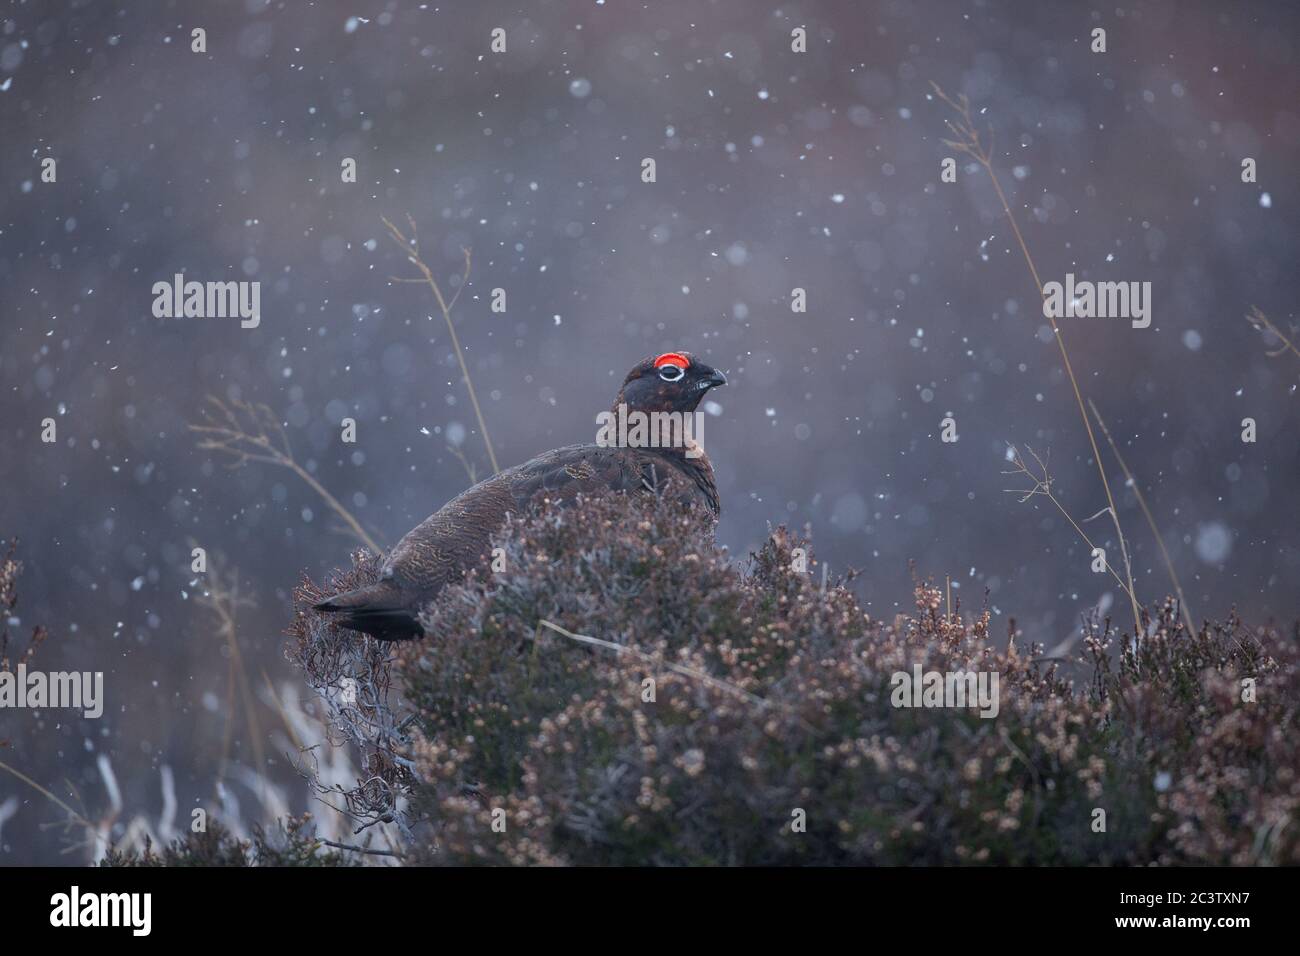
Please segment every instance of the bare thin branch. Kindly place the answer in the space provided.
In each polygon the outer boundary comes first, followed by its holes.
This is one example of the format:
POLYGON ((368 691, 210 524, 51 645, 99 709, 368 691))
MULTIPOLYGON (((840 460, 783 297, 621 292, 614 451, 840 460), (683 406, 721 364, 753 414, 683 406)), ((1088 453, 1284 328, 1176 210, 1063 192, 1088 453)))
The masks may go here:
POLYGON ((397 851, 376 849, 355 846, 333 841, 322 838, 317 838, 319 843, 332 847, 362 854, 391 857, 399 859, 403 859, 405 855, 397 851))
POLYGON ((718 679, 700 670, 671 662, 660 660, 636 648, 593 637, 573 633, 545 619, 540 619, 539 625, 577 642, 612 650, 621 655, 630 654, 653 666, 664 666, 677 673, 690 677, 766 708, 774 705, 768 701, 730 682, 718 679))

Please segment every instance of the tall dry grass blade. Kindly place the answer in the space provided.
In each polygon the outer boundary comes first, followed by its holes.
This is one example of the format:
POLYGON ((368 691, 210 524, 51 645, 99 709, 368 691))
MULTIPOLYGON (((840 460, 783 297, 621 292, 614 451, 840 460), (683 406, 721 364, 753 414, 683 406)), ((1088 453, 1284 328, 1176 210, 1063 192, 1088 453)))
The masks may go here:
POLYGON ((477 467, 465 454, 463 450, 457 446, 449 443, 446 447, 461 463, 465 470, 470 484, 473 485, 477 483, 477 467))
POLYGON ((451 318, 451 310, 468 281, 471 268, 471 252, 468 248, 462 249, 465 264, 460 285, 449 304, 445 299, 431 270, 420 256, 415 221, 408 215, 407 220, 411 230, 411 239, 407 238, 390 220, 381 216, 381 220, 389 231, 391 237, 407 256, 408 260, 421 272, 422 279, 406 279, 398 277, 390 277, 391 281, 423 283, 431 289, 445 320, 488 454, 494 474, 499 474, 500 470, 494 450, 454 324, 451 318))
POLYGON ((0 769, 9 773, 32 788, 69 814, 70 818, 79 825, 91 830, 95 829, 92 823, 53 793, 22 772, 0 760, 0 769))
MULTIPOLYGON (((211 558, 210 581, 197 597, 198 603, 212 611, 217 619, 219 636, 226 642, 231 662, 231 685, 228 689, 228 706, 233 707, 234 687, 238 688, 242 706, 249 729, 249 735, 262 786, 259 798, 265 802, 265 780, 269 770, 262 742, 262 734, 257 714, 256 699, 252 691, 238 638, 236 618, 239 608, 256 606, 253 599, 239 594, 238 573, 232 570, 229 576, 215 554, 211 558)), ((223 746, 228 747, 230 727, 228 716, 227 737, 223 746)), ((228 754, 223 754, 222 777, 225 771, 225 760, 228 754)))
POLYGON ((258 669, 271 700, 275 706, 291 742, 296 749, 301 752, 304 746, 291 722, 282 702, 273 685, 264 667, 258 669))
POLYGON ((295 459, 285 430, 268 406, 235 400, 229 406, 216 396, 208 395, 210 407, 202 410, 206 424, 189 424, 189 430, 201 436, 197 443, 197 448, 225 454, 234 460, 228 466, 236 469, 250 462, 267 463, 288 469, 305 482, 344 523, 353 536, 376 554, 382 554, 383 550, 349 510, 295 459))
MULTIPOLYGON (((948 145, 970 156, 978 162, 988 175, 1022 252, 1040 297, 1047 298, 1038 271, 1001 186, 992 162, 991 132, 989 146, 984 146, 970 113, 969 101, 964 94, 959 95, 960 103, 952 101, 937 84, 932 82, 931 86, 939 98, 958 114, 958 121, 946 120, 948 127, 959 139, 943 141, 948 145)), ((1136 636, 1144 632, 1132 578, 1130 558, 1111 490, 1080 389, 1059 327, 1054 317, 1048 313, 1049 319, 1093 453, 1123 557, 1136 636)))
POLYGON ((1158 545, 1171 581, 1175 589, 1189 634, 1196 635, 1196 630, 1193 621, 1193 617, 1171 559, 1144 495, 1137 481, 1128 467, 1095 404, 1089 399, 1088 404, 1124 473, 1128 483, 1133 489, 1141 510, 1158 545))

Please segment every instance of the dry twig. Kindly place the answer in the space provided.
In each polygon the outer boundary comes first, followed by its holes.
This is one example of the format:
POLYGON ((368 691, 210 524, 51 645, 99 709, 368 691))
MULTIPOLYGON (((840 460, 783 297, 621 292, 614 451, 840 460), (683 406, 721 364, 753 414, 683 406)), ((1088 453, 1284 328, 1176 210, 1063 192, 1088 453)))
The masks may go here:
POLYGON ((320 801, 352 820, 355 834, 378 824, 394 823, 404 840, 412 840, 413 808, 406 805, 406 797, 416 780, 414 763, 409 754, 411 719, 392 684, 396 646, 364 635, 359 638, 309 609, 328 595, 373 581, 379 564, 375 556, 357 551, 354 570, 336 577, 325 590, 305 578, 295 593, 296 616, 291 631, 298 638, 290 655, 323 705, 327 741, 335 747, 356 746, 360 756, 359 776, 352 785, 322 780, 317 772, 315 746, 300 747, 298 771, 308 780, 320 801))
POLYGON ((322 838, 316 842, 332 847, 362 854, 397 858, 402 859, 405 855, 398 851, 392 850, 375 849, 351 845, 322 838))
POLYGON ((577 642, 614 651, 620 655, 631 655, 653 666, 663 666, 675 672, 699 681, 751 702, 762 708, 768 708, 774 706, 771 702, 748 691, 731 682, 719 679, 701 670, 667 661, 655 657, 636 648, 589 636, 573 633, 545 619, 539 619, 539 625, 577 642))

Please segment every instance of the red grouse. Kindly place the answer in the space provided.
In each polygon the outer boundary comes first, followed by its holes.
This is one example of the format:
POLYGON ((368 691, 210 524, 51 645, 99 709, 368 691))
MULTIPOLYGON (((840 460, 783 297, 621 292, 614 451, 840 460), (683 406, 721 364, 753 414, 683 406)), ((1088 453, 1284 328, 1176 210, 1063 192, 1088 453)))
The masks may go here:
POLYGON ((320 611, 337 615, 341 626, 385 640, 414 639, 424 634, 417 616, 447 583, 459 580, 467 570, 484 562, 490 548, 490 539, 511 512, 521 512, 539 495, 564 501, 576 495, 595 496, 618 492, 654 491, 698 504, 716 518, 721 506, 709 460, 693 437, 692 416, 705 393, 727 382, 724 375, 685 352, 669 352, 641 362, 629 372, 595 444, 572 445, 556 449, 473 485, 407 533, 389 553, 375 584, 336 596, 315 606, 320 611))

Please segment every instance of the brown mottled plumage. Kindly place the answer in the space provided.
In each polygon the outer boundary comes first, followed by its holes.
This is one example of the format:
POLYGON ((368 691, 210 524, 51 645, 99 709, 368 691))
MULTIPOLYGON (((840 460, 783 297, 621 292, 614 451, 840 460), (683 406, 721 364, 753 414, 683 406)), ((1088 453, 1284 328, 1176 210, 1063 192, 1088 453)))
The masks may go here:
MULTIPOLYGON (((378 583, 316 604, 317 610, 339 614, 340 625, 389 641, 422 636, 418 614, 446 584, 460 579, 467 570, 485 562, 490 546, 490 536, 502 526, 508 513, 520 511, 541 495, 565 501, 580 493, 589 498, 614 492, 656 491, 700 504, 716 517, 721 509, 711 465, 702 448, 693 444, 691 456, 685 447, 622 447, 589 444, 561 447, 485 480, 457 496, 405 535, 386 557, 378 583)), ((615 414, 623 403, 628 411, 693 413, 704 395, 712 388, 726 383, 725 376, 682 351, 647 359, 630 371, 612 407, 615 414)))

